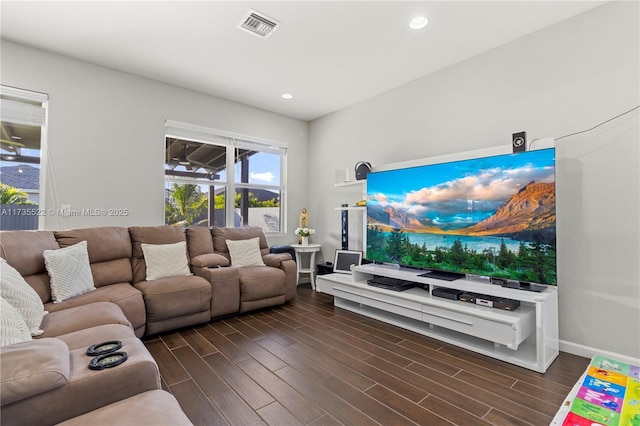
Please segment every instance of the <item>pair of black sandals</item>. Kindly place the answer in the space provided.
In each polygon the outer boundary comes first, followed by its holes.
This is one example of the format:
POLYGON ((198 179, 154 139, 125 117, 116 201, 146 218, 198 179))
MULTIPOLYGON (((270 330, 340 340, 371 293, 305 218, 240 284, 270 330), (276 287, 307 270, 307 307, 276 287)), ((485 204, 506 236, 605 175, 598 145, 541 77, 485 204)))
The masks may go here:
POLYGON ((89 363, 88 368, 94 370, 101 370, 114 367, 123 363, 129 358, 126 352, 118 352, 118 350, 122 348, 122 341, 108 341, 100 343, 91 346, 87 349, 86 354, 94 357, 89 363))

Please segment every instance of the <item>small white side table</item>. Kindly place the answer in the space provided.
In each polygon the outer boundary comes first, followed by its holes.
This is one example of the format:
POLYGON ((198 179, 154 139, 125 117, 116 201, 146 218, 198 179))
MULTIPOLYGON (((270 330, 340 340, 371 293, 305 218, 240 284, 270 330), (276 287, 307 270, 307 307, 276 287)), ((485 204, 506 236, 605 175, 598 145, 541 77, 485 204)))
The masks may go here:
POLYGON ((295 244, 289 245, 294 249, 296 257, 297 273, 297 285, 299 282, 301 274, 309 274, 312 288, 315 290, 315 282, 314 278, 315 270, 315 254, 321 250, 321 244, 315 244, 311 243, 307 245, 295 244), (302 260, 302 254, 306 254, 306 253, 310 254, 309 264, 308 268, 303 267, 302 260))

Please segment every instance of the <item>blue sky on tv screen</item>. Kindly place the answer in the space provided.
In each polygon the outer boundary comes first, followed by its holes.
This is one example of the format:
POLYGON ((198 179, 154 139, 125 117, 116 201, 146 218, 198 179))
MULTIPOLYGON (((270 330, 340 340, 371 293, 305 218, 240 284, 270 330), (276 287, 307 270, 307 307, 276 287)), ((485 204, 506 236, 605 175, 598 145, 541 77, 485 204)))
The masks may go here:
POLYGON ((555 182, 555 150, 551 148, 515 154, 503 155, 370 173, 367 178, 368 205, 390 206, 413 215, 427 219, 443 229, 453 229, 469 226, 481 221, 492 215, 502 204, 530 182, 555 182))

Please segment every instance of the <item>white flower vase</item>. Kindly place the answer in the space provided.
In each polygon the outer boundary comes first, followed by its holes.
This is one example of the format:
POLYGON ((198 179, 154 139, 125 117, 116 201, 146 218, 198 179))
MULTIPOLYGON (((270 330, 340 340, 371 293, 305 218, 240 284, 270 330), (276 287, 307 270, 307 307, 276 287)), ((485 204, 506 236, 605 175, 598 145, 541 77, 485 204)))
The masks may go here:
POLYGON ((310 245, 309 244, 309 237, 307 236, 302 236, 302 240, 301 245, 306 246, 310 245))

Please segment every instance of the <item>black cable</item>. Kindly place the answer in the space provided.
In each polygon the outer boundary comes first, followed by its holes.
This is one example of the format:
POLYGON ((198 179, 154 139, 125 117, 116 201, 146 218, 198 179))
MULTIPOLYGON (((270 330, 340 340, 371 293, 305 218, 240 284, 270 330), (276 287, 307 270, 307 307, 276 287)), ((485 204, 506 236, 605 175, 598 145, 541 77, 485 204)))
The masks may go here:
POLYGON ((555 137, 555 142, 562 139, 572 136, 588 132, 593 130, 609 122, 629 113, 640 108, 640 105, 637 106, 629 110, 609 119, 589 129, 569 134, 556 138, 555 137))

